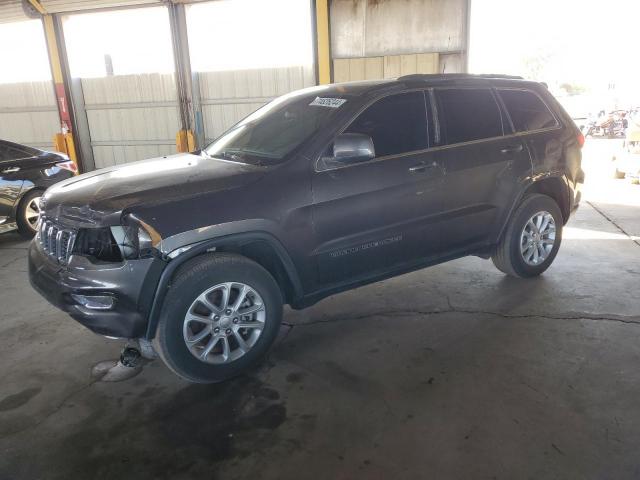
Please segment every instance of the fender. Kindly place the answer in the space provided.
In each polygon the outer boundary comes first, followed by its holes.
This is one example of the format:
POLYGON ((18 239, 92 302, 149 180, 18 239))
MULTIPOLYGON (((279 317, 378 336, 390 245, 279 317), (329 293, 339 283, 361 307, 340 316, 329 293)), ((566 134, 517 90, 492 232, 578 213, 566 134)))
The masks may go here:
POLYGON ((231 243, 237 244, 248 243, 257 240, 267 242, 277 254, 293 287, 296 299, 303 296, 303 291, 296 267, 281 242, 274 235, 261 231, 252 231, 218 237, 202 241, 198 243, 186 246, 188 250, 184 251, 174 258, 169 260, 160 275, 151 306, 146 331, 144 338, 150 340, 154 338, 162 306, 171 280, 177 269, 187 261, 216 247, 231 243))

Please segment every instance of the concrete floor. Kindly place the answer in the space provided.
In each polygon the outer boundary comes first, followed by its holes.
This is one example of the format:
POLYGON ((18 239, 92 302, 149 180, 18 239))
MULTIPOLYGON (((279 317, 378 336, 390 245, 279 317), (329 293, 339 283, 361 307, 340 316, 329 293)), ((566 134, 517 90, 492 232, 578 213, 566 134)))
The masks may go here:
POLYGON ((97 337, 48 305, 31 289, 26 278, 25 245, 12 233, 0 238, 0 479, 226 478, 294 479, 413 478, 454 479, 636 479, 640 477, 640 239, 640 188, 618 180, 589 185, 588 198, 565 231, 563 246, 552 268, 539 279, 518 280, 505 277, 486 260, 466 258, 336 296, 302 312, 287 312, 281 337, 265 364, 248 376, 214 386, 189 385, 174 377, 159 361, 149 364, 139 376, 122 383, 94 382, 89 367, 102 360, 117 357, 121 344, 97 337))

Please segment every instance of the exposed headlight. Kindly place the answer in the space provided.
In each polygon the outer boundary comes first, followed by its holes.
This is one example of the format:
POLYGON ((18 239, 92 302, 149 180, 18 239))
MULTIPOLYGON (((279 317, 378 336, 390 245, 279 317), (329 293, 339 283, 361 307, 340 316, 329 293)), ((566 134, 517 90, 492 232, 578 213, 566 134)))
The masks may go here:
POLYGON ((106 262, 120 262, 125 259, 133 259, 144 258, 154 255, 161 238, 155 230, 144 222, 139 220, 131 215, 124 218, 122 225, 118 226, 98 228, 89 228, 79 229, 74 248, 75 253, 106 262))
POLYGON ((122 261, 123 257, 110 228, 106 227, 104 228, 85 228, 78 231, 77 237, 74 246, 74 253, 94 258, 97 260, 107 262, 117 262, 122 261))

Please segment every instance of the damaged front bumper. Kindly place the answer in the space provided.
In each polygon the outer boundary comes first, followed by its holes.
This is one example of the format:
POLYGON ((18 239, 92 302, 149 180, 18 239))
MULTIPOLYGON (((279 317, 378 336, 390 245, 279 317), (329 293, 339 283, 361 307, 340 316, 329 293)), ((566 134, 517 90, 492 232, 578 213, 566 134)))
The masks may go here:
POLYGON ((92 262, 89 258, 79 255, 72 255, 67 265, 60 265, 46 253, 38 241, 34 240, 30 245, 28 258, 30 283, 37 291, 54 306, 66 312, 77 321, 96 333, 107 336, 123 338, 139 338, 145 335, 148 319, 148 315, 159 277, 166 263, 158 258, 148 258, 124 261, 116 263, 92 262))

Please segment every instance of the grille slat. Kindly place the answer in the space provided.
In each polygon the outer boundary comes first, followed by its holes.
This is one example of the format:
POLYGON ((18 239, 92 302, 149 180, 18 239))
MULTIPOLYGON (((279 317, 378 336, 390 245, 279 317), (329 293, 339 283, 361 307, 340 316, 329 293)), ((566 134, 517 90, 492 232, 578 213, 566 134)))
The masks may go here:
POLYGON ((54 258, 57 262, 64 265, 68 263, 70 257, 73 250, 76 234, 74 230, 63 228, 46 219, 42 218, 40 227, 38 231, 38 240, 44 250, 49 256, 54 258))

